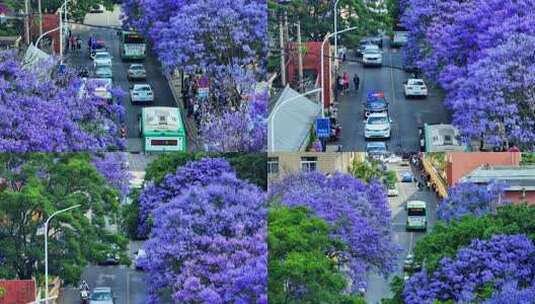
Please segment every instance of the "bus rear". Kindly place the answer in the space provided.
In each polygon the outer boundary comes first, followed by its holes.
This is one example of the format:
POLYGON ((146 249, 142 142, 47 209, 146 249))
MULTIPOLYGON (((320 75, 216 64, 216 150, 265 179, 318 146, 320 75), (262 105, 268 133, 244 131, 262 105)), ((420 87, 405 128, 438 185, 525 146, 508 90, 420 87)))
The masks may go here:
POLYGON ((140 127, 144 151, 148 152, 167 151, 186 151, 187 147, 186 133, 182 121, 179 109, 172 107, 144 107, 141 114, 140 127))
POLYGON ((145 38, 140 34, 135 32, 131 32, 123 31, 121 34, 120 48, 121 58, 125 60, 137 60, 146 58, 147 48, 145 38))
POLYGON ((407 215, 406 230, 419 230, 426 231, 427 227, 427 213, 426 202, 422 201, 407 201, 407 215))

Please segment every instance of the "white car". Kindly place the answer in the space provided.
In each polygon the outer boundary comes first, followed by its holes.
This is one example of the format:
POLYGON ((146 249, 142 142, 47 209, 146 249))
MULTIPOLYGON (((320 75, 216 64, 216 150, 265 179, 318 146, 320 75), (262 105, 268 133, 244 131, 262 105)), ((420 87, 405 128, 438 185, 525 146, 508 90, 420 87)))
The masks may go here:
POLYGON ((380 160, 384 159, 384 158, 387 153, 387 147, 385 142, 368 142, 366 146, 366 153, 367 157, 378 160, 380 160))
POLYGON ((154 101, 154 97, 153 92, 149 84, 134 84, 130 90, 131 101, 132 103, 139 102, 147 103, 152 102, 154 101))
POLYGON ((388 187, 387 190, 387 196, 390 197, 395 197, 399 195, 399 192, 395 186, 393 187, 388 187))
POLYGON ((396 48, 398 48, 404 46, 408 41, 408 32, 404 31, 395 31, 394 34, 392 42, 391 47, 396 48))
POLYGON ((391 134, 391 130, 390 123, 391 121, 387 113, 383 112, 381 113, 373 113, 369 115, 366 121, 364 135, 366 139, 375 138, 390 138, 391 134))
POLYGON ((93 289, 93 290, 90 297, 90 304, 114 304, 115 300, 115 298, 112 292, 111 287, 97 287, 93 289))
POLYGON ((143 260, 143 259, 147 257, 146 251, 144 249, 140 249, 136 252, 135 261, 135 266, 136 270, 143 270, 142 264, 143 260))
POLYGON ((107 52, 96 52, 94 56, 94 66, 111 66, 112 64, 112 60, 111 55, 107 52))
POLYGON ((404 94, 406 98, 413 97, 422 97, 426 98, 428 95, 428 90, 424 80, 420 79, 412 78, 406 81, 404 85, 404 94))
POLYGON ((363 65, 366 66, 381 66, 382 64, 382 53, 378 45, 367 45, 363 51, 362 50, 363 56, 363 65))

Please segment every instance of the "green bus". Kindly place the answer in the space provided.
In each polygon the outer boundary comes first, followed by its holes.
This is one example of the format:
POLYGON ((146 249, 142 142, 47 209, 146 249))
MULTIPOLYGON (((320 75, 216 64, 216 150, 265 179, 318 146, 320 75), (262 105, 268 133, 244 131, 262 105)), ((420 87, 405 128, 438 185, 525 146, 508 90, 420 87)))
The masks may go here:
POLYGON ((427 231, 427 214, 426 201, 421 201, 415 200, 413 201, 408 201, 406 205, 407 213, 406 231, 413 230, 420 230, 427 231))
POLYGON ((148 152, 157 151, 186 151, 187 147, 187 140, 184 126, 179 109, 175 107, 144 107, 141 111, 139 122, 139 129, 144 151, 148 152))
POLYGON ((120 41, 120 55, 123 60, 135 60, 142 59, 146 58, 147 52, 147 47, 145 39, 141 34, 131 31, 119 31, 120 41))

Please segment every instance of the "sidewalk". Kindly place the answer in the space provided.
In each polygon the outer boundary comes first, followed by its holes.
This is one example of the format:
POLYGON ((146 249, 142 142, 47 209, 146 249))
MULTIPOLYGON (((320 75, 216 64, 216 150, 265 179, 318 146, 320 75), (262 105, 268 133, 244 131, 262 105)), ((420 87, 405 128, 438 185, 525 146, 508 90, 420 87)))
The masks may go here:
POLYGON ((188 139, 188 151, 199 151, 203 150, 203 146, 200 140, 195 120, 191 117, 187 117, 184 105, 182 101, 181 84, 181 79, 176 75, 172 75, 170 76, 166 75, 172 93, 176 103, 179 108, 182 115, 182 119, 184 122, 188 139))

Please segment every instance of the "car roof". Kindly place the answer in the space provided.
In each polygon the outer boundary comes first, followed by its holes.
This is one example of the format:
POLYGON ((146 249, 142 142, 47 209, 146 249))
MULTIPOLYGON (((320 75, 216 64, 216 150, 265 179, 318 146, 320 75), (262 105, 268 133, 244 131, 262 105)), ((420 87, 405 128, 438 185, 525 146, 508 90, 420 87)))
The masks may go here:
POLYGON ((135 63, 134 64, 130 64, 130 68, 135 67, 144 67, 144 65, 143 64, 135 63))
POLYGON ((95 55, 103 54, 108 55, 109 55, 109 52, 105 51, 98 51, 100 52, 96 52, 95 55))
POLYGON ((410 207, 422 208, 426 207, 426 202, 424 201, 416 200, 412 200, 407 202, 407 207, 412 206, 410 207))
POLYGON ((377 117, 388 117, 388 114, 385 112, 381 112, 377 113, 370 113, 368 117, 368 118, 377 117))
POLYGON ((150 89, 150 85, 148 84, 134 84, 134 88, 136 88, 149 87, 150 89))
POLYGON ((382 147, 386 148, 386 143, 382 142, 368 142, 367 144, 367 148, 370 147, 382 147))
POLYGON ((111 294, 111 287, 97 287, 93 289, 93 292, 110 292, 111 294))

